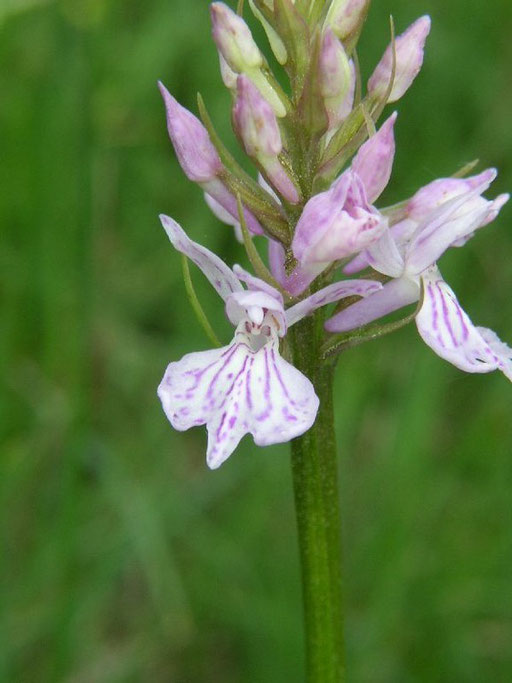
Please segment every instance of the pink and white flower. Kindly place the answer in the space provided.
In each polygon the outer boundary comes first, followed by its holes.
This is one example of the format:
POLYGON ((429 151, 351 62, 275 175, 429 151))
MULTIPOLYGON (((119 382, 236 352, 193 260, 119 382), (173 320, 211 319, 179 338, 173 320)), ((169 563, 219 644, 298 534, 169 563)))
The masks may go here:
POLYGON ((224 301, 227 316, 236 329, 233 341, 223 348, 188 354, 178 361, 170 364, 157 391, 165 412, 173 427, 181 431, 206 423, 208 432, 207 465, 213 469, 219 467, 231 454, 245 434, 251 433, 256 444, 262 446, 288 441, 308 430, 314 422, 318 408, 318 399, 310 380, 279 355, 279 339, 285 335, 288 328, 319 307, 349 296, 367 296, 381 289, 381 284, 367 280, 347 280, 333 284, 285 310, 280 292, 237 266, 231 269, 215 254, 191 240, 174 220, 166 216, 161 216, 162 223, 174 247, 189 257, 202 271, 224 301))
POLYGON ((481 196, 497 175, 495 169, 489 169, 478 175, 465 179, 440 179, 420 189, 407 205, 407 217, 386 231, 378 242, 368 248, 345 268, 345 273, 352 274, 368 265, 392 279, 378 292, 338 313, 326 323, 326 329, 332 332, 346 332, 369 323, 418 300, 423 290, 423 300, 416 317, 418 331, 426 343, 439 355, 458 367, 469 372, 488 372, 499 368, 511 379, 512 351, 496 337, 492 331, 474 326, 449 286, 442 278, 436 263, 446 249, 463 244, 472 237, 476 230, 494 220, 510 196, 501 195, 491 202, 481 196))

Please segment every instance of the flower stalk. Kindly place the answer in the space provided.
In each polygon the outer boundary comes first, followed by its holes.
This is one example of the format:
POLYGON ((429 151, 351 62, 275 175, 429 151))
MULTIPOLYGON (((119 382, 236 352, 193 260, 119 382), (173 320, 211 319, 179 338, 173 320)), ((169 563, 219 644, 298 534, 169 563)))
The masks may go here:
POLYGON ((318 312, 314 317, 305 319, 294 328, 291 342, 294 365, 310 378, 320 399, 320 408, 314 425, 307 433, 291 442, 292 472, 301 566, 305 633, 306 679, 308 683, 340 683, 345 680, 344 645, 344 628, 342 604, 341 523, 338 487, 338 474, 332 393, 334 372, 334 362, 319 361, 317 354, 318 346, 312 344, 310 340, 322 332, 322 315, 318 312))

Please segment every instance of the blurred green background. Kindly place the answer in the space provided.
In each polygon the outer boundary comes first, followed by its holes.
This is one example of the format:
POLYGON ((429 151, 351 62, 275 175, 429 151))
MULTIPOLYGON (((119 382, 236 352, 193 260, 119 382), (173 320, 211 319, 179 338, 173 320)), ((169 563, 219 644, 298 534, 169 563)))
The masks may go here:
MULTIPOLYGON (((2 373, 0 497, 3 534, 0 651, 0 680, 8 683, 229 682, 264 683, 303 680, 300 588, 287 447, 257 449, 248 437, 221 471, 209 472, 204 463, 205 430, 175 433, 166 421, 154 392, 168 361, 209 346, 186 303, 180 265, 156 217, 162 211, 173 215, 196 239, 213 248, 230 263, 246 259, 228 230, 209 215, 198 189, 184 179, 168 141, 156 80, 160 77, 184 105, 195 110, 195 92, 200 89, 223 136, 235 148, 229 129, 229 98, 222 86, 209 30, 208 3, 202 0, 31 0, 0 0, 1 258, 2 319, 0 358, 2 373)), ((512 681, 512 387, 501 374, 467 376, 434 355, 411 327, 345 354, 338 367, 336 397, 343 500, 349 681, 360 683, 512 681)), ((397 167, 385 200, 393 202, 476 157, 501 169, 491 195, 512 189, 512 8, 510 0, 394 0, 374 2, 359 52, 366 76, 388 42, 388 14, 392 11, 399 33, 422 12, 434 19, 424 70, 399 106, 397 167)), ((512 213, 509 206, 463 250, 450 250, 441 268, 472 318, 512 342, 512 213)), ((230 335, 218 298, 194 271, 196 287, 225 341, 230 335)))

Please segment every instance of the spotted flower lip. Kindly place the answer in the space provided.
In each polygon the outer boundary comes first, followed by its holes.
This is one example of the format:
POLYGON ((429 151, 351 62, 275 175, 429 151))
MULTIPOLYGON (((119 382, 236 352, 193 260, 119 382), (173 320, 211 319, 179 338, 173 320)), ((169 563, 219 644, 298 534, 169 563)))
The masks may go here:
POLYGON ((508 199, 508 195, 501 195, 490 202, 481 196, 496 176, 495 169, 490 169, 469 179, 443 179, 421 189, 411 201, 411 214, 424 219, 418 224, 408 216, 405 226, 398 224, 385 232, 381 238, 346 268, 350 274, 369 264, 376 270, 392 278, 380 291, 350 306, 327 321, 326 329, 332 332, 346 332, 371 322, 418 300, 423 290, 422 303, 415 317, 418 330, 424 341, 440 356, 466 372, 481 373, 499 369, 512 380, 512 351, 490 330, 475 326, 460 305, 453 291, 443 279, 436 264, 437 260, 448 248, 462 244, 472 237, 475 231, 493 220, 508 199))
POLYGON ((207 465, 213 469, 219 467, 231 454, 245 434, 251 433, 256 444, 262 446, 287 441, 307 431, 314 422, 318 408, 318 399, 310 380, 279 355, 279 338, 285 335, 288 328, 319 307, 348 296, 367 296, 381 289, 381 284, 370 280, 347 280, 330 285, 285 310, 281 293, 273 287, 236 265, 231 270, 221 259, 206 248, 192 241, 173 219, 162 215, 161 221, 174 247, 192 260, 201 270, 225 302, 227 316, 236 329, 233 341, 226 347, 187 355, 177 362, 171 362, 158 389, 163 408, 171 424, 180 431, 206 423, 208 432, 207 465))

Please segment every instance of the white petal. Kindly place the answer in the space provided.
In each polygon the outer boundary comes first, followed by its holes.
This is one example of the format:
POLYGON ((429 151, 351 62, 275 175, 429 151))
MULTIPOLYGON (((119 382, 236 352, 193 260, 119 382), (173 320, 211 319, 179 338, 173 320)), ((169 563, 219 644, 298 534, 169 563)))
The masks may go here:
POLYGON ((365 297, 382 289, 382 285, 378 282, 370 280, 362 280, 347 280, 334 283, 320 290, 287 310, 286 315, 288 326, 291 326, 320 307, 350 296, 358 296, 365 297))
POLYGON ((160 219, 165 230, 171 242, 176 249, 191 259, 200 269, 222 298, 226 300, 228 296, 234 292, 242 291, 242 286, 232 270, 215 254, 206 248, 190 240, 178 223, 168 216, 160 215, 160 219))
POLYGON ((226 304, 226 313, 229 319, 234 325, 238 325, 241 320, 248 317, 251 321, 258 325, 262 323, 265 309, 273 313, 276 323, 276 327, 279 331, 280 337, 285 335, 287 327, 283 306, 271 295, 262 291, 247 290, 235 293, 228 297, 226 304), (260 309, 260 313, 255 312, 256 307, 260 309))
POLYGON ((499 358, 479 330, 473 324, 468 316, 461 307, 453 291, 443 279, 437 268, 433 267, 426 272, 422 277, 424 288, 424 297, 422 306, 416 317, 416 323, 420 334, 425 342, 440 356, 462 370, 474 373, 484 373, 492 371, 502 366, 499 358))
POLYGON ((312 384, 305 376, 279 356, 276 335, 272 335, 264 346, 257 351, 252 350, 250 336, 244 333, 242 322, 231 345, 217 350, 189 354, 179 361, 169 365, 158 391, 164 410, 172 425, 179 430, 185 430, 193 426, 206 424, 208 431, 207 464, 213 469, 219 467, 229 456, 246 433, 251 433, 256 444, 261 446, 288 441, 309 429, 315 420, 319 403, 312 384))

